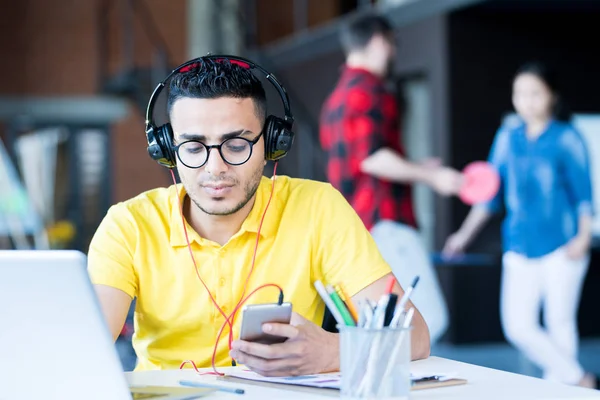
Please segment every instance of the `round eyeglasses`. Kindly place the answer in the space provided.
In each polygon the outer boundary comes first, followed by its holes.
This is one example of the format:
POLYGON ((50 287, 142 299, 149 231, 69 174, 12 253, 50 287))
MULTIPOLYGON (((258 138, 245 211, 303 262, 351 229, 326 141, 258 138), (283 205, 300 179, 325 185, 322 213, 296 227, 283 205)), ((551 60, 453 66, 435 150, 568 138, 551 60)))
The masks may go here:
POLYGON ((174 149, 180 162, 188 168, 200 168, 207 162, 212 149, 216 148, 224 162, 234 166, 243 164, 249 160, 252 154, 253 147, 258 141, 262 135, 262 133, 252 140, 240 137, 235 137, 224 140, 220 145, 207 145, 197 140, 191 140, 185 141, 177 145, 174 149))

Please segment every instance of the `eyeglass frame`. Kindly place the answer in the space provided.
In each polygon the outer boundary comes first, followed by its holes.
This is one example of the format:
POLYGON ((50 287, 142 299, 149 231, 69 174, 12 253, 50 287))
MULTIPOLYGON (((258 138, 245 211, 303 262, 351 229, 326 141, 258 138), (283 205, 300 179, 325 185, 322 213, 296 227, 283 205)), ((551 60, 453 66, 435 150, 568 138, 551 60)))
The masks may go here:
POLYGON ((233 137, 226 139, 217 145, 208 145, 199 140, 193 139, 187 140, 178 144, 173 146, 173 150, 181 163, 188 168, 193 169, 197 169, 202 167, 208 162, 212 148, 216 148, 217 149, 222 160, 227 164, 233 166, 237 166, 242 165, 249 161, 252 156, 253 152, 253 148, 255 144, 259 141, 263 134, 262 131, 257 137, 251 140, 240 136, 233 137), (223 155, 222 150, 222 146, 227 142, 234 139, 241 139, 247 142, 250 146, 250 152, 247 159, 240 163, 229 163, 223 155), (191 167, 186 164, 181 158, 179 154, 179 148, 183 145, 191 142, 199 143, 204 146, 207 151, 207 155, 205 161, 200 165, 196 167, 191 167))

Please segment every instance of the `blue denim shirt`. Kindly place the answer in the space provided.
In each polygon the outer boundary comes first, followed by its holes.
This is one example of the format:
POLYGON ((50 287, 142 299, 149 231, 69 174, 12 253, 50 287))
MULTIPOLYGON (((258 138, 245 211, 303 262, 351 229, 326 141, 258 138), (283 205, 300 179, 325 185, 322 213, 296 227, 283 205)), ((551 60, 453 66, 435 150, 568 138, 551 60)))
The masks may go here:
POLYGON ((592 193, 588 150, 580 133, 570 124, 553 120, 549 124, 544 132, 536 139, 531 140, 527 137, 525 124, 518 118, 514 118, 499 128, 492 146, 488 161, 497 168, 501 178, 501 187, 494 199, 484 205, 490 212, 499 211, 503 203, 506 210, 506 217, 503 223, 502 234, 504 251, 513 251, 531 258, 541 257, 564 245, 578 233, 578 217, 583 214, 592 214, 592 193))

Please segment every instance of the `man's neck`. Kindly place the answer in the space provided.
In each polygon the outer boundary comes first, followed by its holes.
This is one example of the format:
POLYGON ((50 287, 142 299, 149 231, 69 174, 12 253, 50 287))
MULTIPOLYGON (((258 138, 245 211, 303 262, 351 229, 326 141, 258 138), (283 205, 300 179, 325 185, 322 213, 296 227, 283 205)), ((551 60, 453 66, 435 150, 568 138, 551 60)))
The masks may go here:
POLYGON ((363 69, 379 77, 382 77, 382 74, 377 67, 373 65, 367 57, 363 54, 353 53, 348 55, 346 59, 346 65, 351 68, 363 69))
POLYGON ((228 242, 240 229, 243 223, 248 216, 254 204, 256 197, 256 193, 242 209, 231 215, 211 215, 207 214, 201 210, 186 196, 184 205, 185 215, 187 220, 194 230, 202 237, 206 239, 217 243, 222 246, 228 242))

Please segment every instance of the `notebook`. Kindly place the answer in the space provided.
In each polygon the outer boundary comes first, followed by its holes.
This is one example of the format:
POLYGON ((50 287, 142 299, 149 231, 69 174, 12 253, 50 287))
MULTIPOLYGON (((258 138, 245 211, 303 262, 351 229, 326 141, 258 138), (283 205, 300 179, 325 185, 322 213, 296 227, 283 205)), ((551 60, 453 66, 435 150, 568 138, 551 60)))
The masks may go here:
MULTIPOLYGON (((244 368, 239 368, 217 379, 233 382, 257 385, 261 386, 282 389, 284 385, 286 389, 309 393, 329 395, 333 397, 339 397, 339 392, 341 384, 341 375, 337 373, 318 374, 301 376, 279 377, 266 377, 244 368)), ((414 375, 410 377, 414 382, 410 390, 420 390, 451 386, 462 385, 467 383, 466 379, 455 378, 454 374, 434 374, 440 379, 422 380, 426 376, 420 375, 414 375)))

